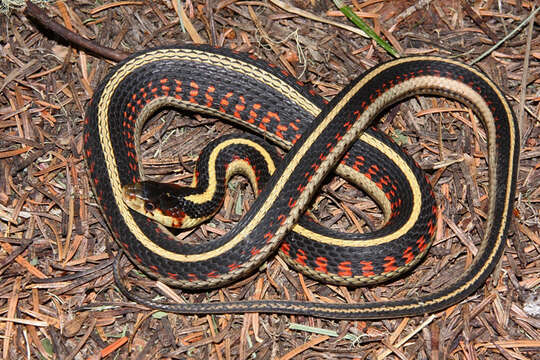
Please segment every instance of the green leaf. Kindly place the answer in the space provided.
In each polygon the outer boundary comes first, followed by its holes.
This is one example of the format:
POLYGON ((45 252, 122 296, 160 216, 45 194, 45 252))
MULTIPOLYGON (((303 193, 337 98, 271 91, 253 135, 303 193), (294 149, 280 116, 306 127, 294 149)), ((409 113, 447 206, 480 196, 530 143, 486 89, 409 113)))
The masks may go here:
POLYGON ((354 13, 350 7, 346 5, 340 0, 334 0, 335 4, 342 13, 352 22, 369 36, 378 44, 389 53, 396 58, 400 57, 399 53, 387 42, 378 36, 371 27, 367 24, 359 17, 354 13))

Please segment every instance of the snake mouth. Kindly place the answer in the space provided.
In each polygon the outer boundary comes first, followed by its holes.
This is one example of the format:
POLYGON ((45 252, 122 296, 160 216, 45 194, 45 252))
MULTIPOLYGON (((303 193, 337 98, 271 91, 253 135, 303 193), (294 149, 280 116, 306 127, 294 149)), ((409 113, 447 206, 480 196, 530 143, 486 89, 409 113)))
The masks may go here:
POLYGON ((134 210, 143 214, 146 214, 145 207, 145 199, 141 196, 143 188, 141 183, 132 183, 134 184, 123 185, 123 199, 127 206, 134 210))
POLYGON ((135 197, 133 196, 138 197, 137 195, 141 193, 142 189, 142 184, 138 182, 136 183, 125 185, 123 187, 123 195, 128 198, 135 197))

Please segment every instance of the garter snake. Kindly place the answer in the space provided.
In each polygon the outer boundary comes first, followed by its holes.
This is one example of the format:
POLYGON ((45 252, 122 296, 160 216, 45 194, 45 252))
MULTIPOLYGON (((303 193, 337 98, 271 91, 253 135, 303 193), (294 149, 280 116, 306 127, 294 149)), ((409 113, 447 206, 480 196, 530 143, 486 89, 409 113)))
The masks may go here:
POLYGON ((147 300, 125 289, 115 267, 115 275, 120 288, 128 298, 155 308, 182 313, 229 313, 264 312, 308 315, 338 319, 371 319, 418 315, 443 309, 462 300, 483 284, 502 256, 515 192, 519 145, 518 128, 511 109, 499 88, 480 71, 456 61, 430 56, 406 57, 379 65, 354 80, 327 105, 285 73, 250 56, 210 47, 183 46, 154 49, 135 54, 116 66, 98 86, 89 105, 84 124, 84 144, 85 156, 97 200, 116 240, 137 265, 161 281, 186 288, 199 289, 221 286, 252 272, 280 246, 295 267, 321 279, 340 284, 363 284, 395 277, 415 264, 425 255, 433 238, 435 205, 431 204, 426 189, 403 156, 371 130, 364 131, 368 124, 387 107, 403 99, 420 94, 449 97, 469 105, 485 126, 488 140, 489 187, 488 192, 489 207, 484 238, 473 262, 456 281, 433 293, 394 301, 356 304, 333 304, 272 300, 190 304, 162 304, 147 300), (203 245, 179 244, 165 227, 128 208, 123 199, 123 186, 139 182, 143 178, 138 161, 140 157, 138 146, 141 126, 159 108, 174 107, 217 115, 242 125, 289 151, 247 213, 227 235, 203 245), (382 186, 395 174, 391 170, 383 177, 377 176, 380 169, 374 161, 364 176, 378 179, 372 188, 374 197, 387 198, 391 214, 386 225, 364 241, 352 243, 328 233, 312 234, 316 241, 296 246, 283 238, 293 229, 326 175, 333 170, 342 158, 353 162, 338 165, 336 171, 347 179, 375 148, 390 161, 383 167, 398 168, 410 195, 403 195, 382 186), (356 264, 333 259, 344 255, 338 251, 353 252, 360 248, 366 252, 365 259, 356 264), (356 143, 368 148, 368 153, 358 153, 356 143), (322 255, 311 254, 323 247, 322 255), (411 201, 410 205, 400 206, 404 201, 411 201))

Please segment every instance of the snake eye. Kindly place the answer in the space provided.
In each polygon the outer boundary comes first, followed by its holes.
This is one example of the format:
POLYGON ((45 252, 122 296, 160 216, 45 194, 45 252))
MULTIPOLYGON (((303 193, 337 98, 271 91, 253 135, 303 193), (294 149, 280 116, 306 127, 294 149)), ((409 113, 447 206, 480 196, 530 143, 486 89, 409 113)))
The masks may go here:
POLYGON ((146 201, 148 202, 145 202, 144 206, 146 211, 152 212, 151 211, 155 210, 155 206, 152 202, 146 201))

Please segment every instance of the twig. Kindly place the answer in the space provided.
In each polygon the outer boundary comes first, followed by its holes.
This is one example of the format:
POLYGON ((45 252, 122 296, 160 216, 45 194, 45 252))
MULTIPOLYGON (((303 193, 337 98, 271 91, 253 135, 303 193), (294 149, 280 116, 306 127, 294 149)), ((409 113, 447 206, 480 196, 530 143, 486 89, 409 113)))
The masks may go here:
POLYGON ((128 54, 115 49, 110 48, 97 45, 95 42, 86 39, 54 21, 44 13, 44 11, 29 1, 27 1, 24 13, 27 17, 34 19, 38 24, 66 41, 70 44, 85 51, 116 62, 122 61, 128 54))
POLYGON ((306 18, 316 21, 328 24, 339 27, 357 34, 364 37, 369 37, 363 31, 355 27, 347 25, 341 23, 326 19, 290 5, 280 0, 270 0, 270 2, 279 7, 287 11, 306 18))
POLYGON ((16 250, 15 250, 7 257, 5 259, 0 265, 0 273, 1 275, 1 270, 6 266, 10 264, 13 260, 23 253, 31 243, 32 242, 24 242, 26 243, 22 243, 20 247, 16 250))
POLYGON ((470 65, 473 65, 482 60, 482 59, 490 54, 503 44, 505 41, 512 37, 524 27, 529 21, 533 20, 536 15, 540 9, 540 7, 533 11, 532 11, 530 15, 518 26, 506 36, 481 55, 475 59, 471 62, 470 61, 470 65))
MULTIPOLYGON (((524 113, 525 104, 526 98, 527 80, 529 72, 529 66, 531 47, 533 29, 534 25, 534 21, 530 21, 528 30, 527 35, 527 40, 524 59, 523 68, 523 74, 521 82, 520 95, 518 118, 519 125, 522 138, 521 144, 524 144, 528 138, 530 133, 532 130, 532 126, 528 127, 526 125, 524 113)), ((538 11, 533 8, 532 14, 538 11)))
POLYGON ((482 19, 474 10, 469 4, 466 0, 461 0, 460 3, 462 5, 463 9, 467 14, 482 30, 492 41, 496 42, 498 37, 497 36, 485 23, 482 19))

